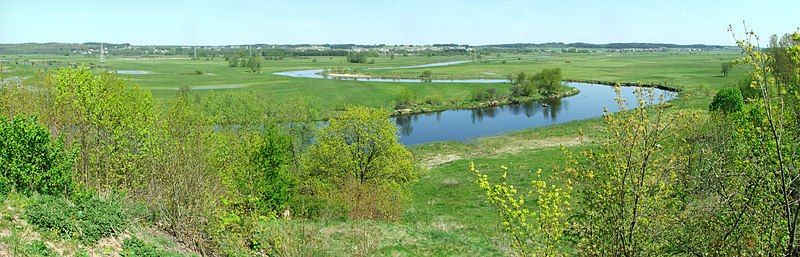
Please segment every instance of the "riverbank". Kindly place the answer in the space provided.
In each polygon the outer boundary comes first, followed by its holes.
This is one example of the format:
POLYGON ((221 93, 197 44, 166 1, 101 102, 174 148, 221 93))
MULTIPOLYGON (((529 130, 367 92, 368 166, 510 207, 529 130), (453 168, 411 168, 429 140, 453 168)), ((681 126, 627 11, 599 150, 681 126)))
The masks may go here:
POLYGON ((440 112, 449 110, 470 109, 474 109, 487 107, 491 107, 515 104, 567 97, 576 95, 580 93, 579 89, 569 86, 567 90, 556 95, 548 97, 537 95, 538 96, 518 97, 506 96, 494 99, 490 99, 485 101, 475 101, 470 99, 461 101, 438 104, 417 104, 410 108, 397 109, 390 115, 397 116, 425 113, 440 112))

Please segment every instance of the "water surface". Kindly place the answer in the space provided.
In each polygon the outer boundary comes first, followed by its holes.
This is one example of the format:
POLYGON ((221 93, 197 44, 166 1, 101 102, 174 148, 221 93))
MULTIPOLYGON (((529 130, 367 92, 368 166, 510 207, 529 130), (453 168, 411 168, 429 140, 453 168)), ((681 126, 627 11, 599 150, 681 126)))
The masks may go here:
MULTIPOLYGON (((466 141, 474 138, 498 134, 535 127, 539 127, 602 116, 604 108, 608 108, 611 112, 618 112, 619 108, 615 100, 616 94, 613 86, 583 83, 569 83, 567 84, 580 90, 579 94, 565 98, 473 109, 461 109, 392 117, 398 128, 400 142, 406 145, 412 145, 438 141, 466 141)), ((637 105, 633 87, 621 87, 621 96, 627 100, 627 105, 630 110, 637 105)), ((675 97, 675 93, 665 90, 648 88, 644 90, 652 90, 657 100, 659 96, 663 95, 665 101, 675 97)))

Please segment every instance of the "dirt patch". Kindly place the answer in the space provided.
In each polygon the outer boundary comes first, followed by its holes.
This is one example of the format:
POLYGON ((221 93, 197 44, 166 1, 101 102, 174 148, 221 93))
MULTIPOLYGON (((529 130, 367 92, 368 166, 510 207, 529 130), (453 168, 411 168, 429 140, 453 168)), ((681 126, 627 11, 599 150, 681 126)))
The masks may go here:
POLYGON ((437 154, 426 158, 421 161, 421 164, 423 167, 430 168, 443 164, 458 160, 463 159, 461 156, 453 154, 449 154, 441 155, 437 154))
POLYGON ((0 257, 9 257, 13 256, 9 248, 6 244, 2 243, 0 243, 0 257))
POLYGON ((520 152, 524 150, 537 149, 562 146, 567 147, 572 146, 579 145, 586 142, 586 138, 578 136, 579 137, 554 137, 539 139, 535 139, 515 141, 508 144, 500 148, 495 149, 494 154, 515 154, 520 152))
POLYGON ((94 246, 90 248, 88 252, 90 256, 119 256, 122 251, 123 247, 123 242, 131 236, 126 232, 113 237, 107 237, 102 239, 94 246))

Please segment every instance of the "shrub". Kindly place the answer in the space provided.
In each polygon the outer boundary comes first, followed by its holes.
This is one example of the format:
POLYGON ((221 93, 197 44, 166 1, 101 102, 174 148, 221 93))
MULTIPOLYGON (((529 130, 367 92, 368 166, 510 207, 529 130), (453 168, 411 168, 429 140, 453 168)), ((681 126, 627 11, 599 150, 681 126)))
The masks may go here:
POLYGON ((419 76, 420 79, 425 82, 431 82, 432 80, 432 72, 428 70, 424 70, 419 76))
POLYGON ((137 237, 133 236, 123 241, 122 250, 120 253, 120 256, 125 257, 131 256, 132 257, 158 257, 162 256, 173 257, 182 256, 182 255, 175 253, 170 252, 159 248, 140 239, 137 237))
POLYGON ((708 108, 712 111, 720 111, 726 113, 731 113, 741 111, 743 108, 743 97, 741 91, 737 88, 729 87, 721 90, 716 94, 712 102, 708 108))
POLYGON ((475 101, 484 101, 494 99, 498 97, 499 96, 496 89, 494 88, 487 88, 485 89, 476 89, 472 91, 472 99, 475 101))
POLYGON ((395 105, 395 109, 407 109, 413 107, 416 101, 417 96, 415 92, 411 90, 407 89, 401 92, 400 93, 396 98, 395 105))
POLYGON ((74 159, 71 154, 65 152, 61 139, 52 142, 48 129, 39 123, 35 117, 16 116, 12 121, 0 116, 0 168, 0 189, 4 192, 14 189, 25 194, 36 192, 45 194, 62 195, 69 194, 73 186, 72 177, 72 170, 74 159))
POLYGON ((426 104, 435 105, 439 105, 445 102, 445 100, 443 96, 439 94, 431 94, 426 97, 424 101, 426 104))
POLYGON ((94 244, 100 239, 114 234, 125 229, 129 219, 125 214, 120 203, 116 201, 101 199, 96 196, 84 199, 79 199, 74 202, 62 197, 43 195, 34 199, 24 212, 28 221, 39 229, 53 231, 62 236, 74 238, 86 244, 94 244))

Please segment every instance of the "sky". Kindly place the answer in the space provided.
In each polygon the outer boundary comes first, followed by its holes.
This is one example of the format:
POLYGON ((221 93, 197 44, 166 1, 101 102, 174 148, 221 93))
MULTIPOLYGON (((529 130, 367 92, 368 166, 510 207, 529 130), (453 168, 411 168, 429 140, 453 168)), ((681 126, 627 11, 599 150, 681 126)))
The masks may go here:
POLYGON ((726 28, 732 23, 737 31, 742 31, 742 20, 746 20, 748 27, 766 39, 771 34, 781 34, 797 30, 800 25, 800 0, 619 0, 615 1, 531 0, 457 1, 453 0, 353 1, 346 0, 328 1, 295 0, 283 1, 232 0, 228 1, 140 0, 135 1, 123 0, 103 1, 91 0, 0 0, 0 43, 49 42, 77 43, 90 42, 127 43, 138 45, 240 45, 261 43, 268 44, 414 44, 452 43, 476 45, 506 43, 582 42, 595 43, 630 42, 733 45, 733 40, 726 28))

